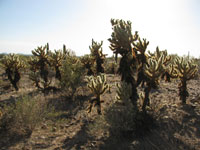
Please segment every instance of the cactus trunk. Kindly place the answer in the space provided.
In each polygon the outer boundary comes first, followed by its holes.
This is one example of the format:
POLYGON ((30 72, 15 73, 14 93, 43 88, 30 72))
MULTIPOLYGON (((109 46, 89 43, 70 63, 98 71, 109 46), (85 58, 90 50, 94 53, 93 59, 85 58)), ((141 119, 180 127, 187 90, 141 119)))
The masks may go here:
POLYGON ((171 77, 169 73, 167 72, 165 72, 162 76, 161 78, 165 80, 165 82, 171 82, 171 77))
POLYGON ((147 79, 144 73, 143 69, 139 71, 137 77, 137 84, 135 85, 139 86, 142 82, 142 87, 144 87, 145 80, 146 82, 147 80, 147 79))
POLYGON ((138 95, 137 91, 135 78, 133 76, 133 72, 130 65, 129 66, 130 62, 128 61, 128 57, 126 55, 122 57, 120 61, 120 66, 118 70, 118 73, 121 74, 121 81, 125 81, 127 84, 131 84, 132 88, 132 94, 130 98, 131 98, 131 101, 134 106, 138 105, 137 104, 138 95))
POLYGON ((187 85, 186 80, 181 80, 181 84, 179 86, 179 93, 180 99, 184 105, 185 103, 186 105, 186 99, 189 95, 188 91, 187 90, 187 85))
POLYGON ((61 80, 61 74, 59 68, 60 67, 55 67, 56 72, 56 76, 55 76, 60 82, 61 80))
POLYGON ((96 64, 97 64, 96 68, 97 66, 96 70, 97 68, 97 73, 104 73, 104 69, 102 65, 103 63, 103 61, 102 60, 98 60, 97 58, 96 64))
POLYGON ((148 105, 149 107, 150 103, 149 94, 151 90, 151 87, 146 87, 145 90, 145 96, 142 108, 143 112, 146 112, 146 106, 148 105))
POLYGON ((19 89, 17 85, 17 84, 19 81, 21 77, 20 78, 20 73, 16 70, 14 73, 14 80, 12 76, 13 72, 8 68, 6 69, 6 73, 8 77, 8 79, 15 89, 17 92, 19 89))
POLYGON ((101 112, 101 106, 100 95, 99 95, 96 97, 97 103, 96 102, 97 107, 97 111, 98 115, 99 115, 103 114, 101 112))

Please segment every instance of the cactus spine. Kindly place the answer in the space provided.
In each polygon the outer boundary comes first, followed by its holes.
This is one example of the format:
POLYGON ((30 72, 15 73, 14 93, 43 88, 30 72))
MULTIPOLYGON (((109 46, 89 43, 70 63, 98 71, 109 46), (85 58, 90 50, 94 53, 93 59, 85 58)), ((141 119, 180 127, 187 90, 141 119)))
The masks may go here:
POLYGON ((101 104, 103 101, 101 99, 101 95, 108 89, 109 89, 110 86, 106 83, 106 75, 102 74, 99 75, 95 77, 93 76, 91 76, 87 78, 88 84, 87 83, 88 88, 92 91, 95 96, 95 98, 90 101, 90 104, 88 108, 88 112, 92 112, 91 111, 94 106, 97 106, 97 112, 100 116, 101 114, 101 104))

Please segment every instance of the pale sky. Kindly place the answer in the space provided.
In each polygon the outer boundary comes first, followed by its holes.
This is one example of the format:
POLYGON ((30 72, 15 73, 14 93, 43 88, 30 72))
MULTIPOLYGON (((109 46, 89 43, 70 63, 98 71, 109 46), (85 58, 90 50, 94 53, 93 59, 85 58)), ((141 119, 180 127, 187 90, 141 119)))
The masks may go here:
POLYGON ((63 43, 68 48, 72 49, 78 56, 90 53, 89 47, 92 42, 92 38, 98 42, 103 41, 103 52, 112 55, 112 52, 109 48, 109 43, 107 39, 111 37, 112 29, 110 21, 111 18, 129 20, 132 22, 132 32, 138 31, 141 38, 146 38, 150 43, 148 49, 153 52, 156 48, 156 46, 159 46, 161 50, 167 49, 169 54, 187 55, 189 51, 191 55, 198 58, 200 57, 200 0, 0 0, 0 53, 18 53, 31 54, 31 51, 39 46, 44 45, 48 42, 51 50, 62 48, 63 43))

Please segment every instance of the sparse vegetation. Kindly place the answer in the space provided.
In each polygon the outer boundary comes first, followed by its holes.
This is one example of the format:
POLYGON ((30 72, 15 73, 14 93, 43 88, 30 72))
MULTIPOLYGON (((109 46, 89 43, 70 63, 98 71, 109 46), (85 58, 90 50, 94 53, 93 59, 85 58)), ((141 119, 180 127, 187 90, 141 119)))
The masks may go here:
POLYGON ((77 59, 75 55, 68 55, 65 61, 63 61, 63 64, 61 68, 61 74, 62 78, 60 82, 61 88, 67 90, 65 91, 73 97, 75 93, 77 88, 83 83, 84 71, 85 71, 83 67, 83 66, 78 58, 77 59))
POLYGON ((10 105, 5 105, 2 110, 2 113, 0 121, 0 131, 2 132, 6 132, 10 134, 12 134, 12 136, 17 136, 15 137, 22 136, 30 136, 35 128, 46 116, 48 112, 47 106, 45 100, 37 99, 39 100, 30 98, 32 97, 26 96, 22 96, 21 98, 17 99, 15 99, 13 103, 10 105))

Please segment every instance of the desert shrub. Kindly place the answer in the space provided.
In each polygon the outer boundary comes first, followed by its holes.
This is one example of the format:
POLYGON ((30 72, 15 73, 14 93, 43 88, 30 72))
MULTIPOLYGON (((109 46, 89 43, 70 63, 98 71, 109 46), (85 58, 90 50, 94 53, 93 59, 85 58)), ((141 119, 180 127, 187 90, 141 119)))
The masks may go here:
POLYGON ((111 104, 111 105, 104 110, 104 115, 100 116, 97 117, 94 122, 89 125, 88 129, 89 133, 94 135, 98 132, 110 133, 108 135, 111 137, 115 138, 117 140, 135 137, 142 137, 150 133, 151 129, 154 128, 155 124, 155 120, 153 116, 152 115, 143 113, 142 111, 138 112, 137 110, 130 101, 124 105, 120 105, 116 103, 111 104))
POLYGON ((88 129, 89 133, 94 135, 98 132, 110 133, 109 134, 109 136, 116 137, 114 138, 119 139, 124 138, 132 136, 136 128, 135 119, 136 115, 136 111, 135 111, 131 102, 131 101, 128 103, 126 103, 130 105, 120 105, 116 103, 111 104, 111 105, 104 110, 104 115, 101 115, 96 118, 94 122, 89 125, 88 129))
POLYGON ((61 72, 62 78, 60 82, 61 87, 67 91, 67 92, 73 96, 75 94, 76 90, 81 84, 83 81, 84 72, 85 72, 84 68, 79 59, 75 56, 68 56, 66 60, 64 62, 62 67, 61 68, 61 72))
POLYGON ((105 66, 105 73, 110 74, 115 74, 117 72, 117 68, 118 66, 116 62, 112 61, 113 62, 107 62, 105 66))
POLYGON ((135 115, 136 115, 131 102, 130 102, 128 106, 124 106, 116 104, 112 104, 109 108, 105 110, 105 121, 107 122, 109 129, 110 134, 116 137, 120 137, 129 135, 133 132, 135 124, 134 119, 135 115))
POLYGON ((117 92, 115 100, 116 101, 112 104, 110 106, 105 112, 105 120, 109 126, 109 130, 110 134, 115 136, 116 137, 126 136, 132 132, 134 128, 135 124, 134 120, 136 116, 137 111, 136 110, 134 107, 135 107, 131 102, 130 97, 132 94, 132 88, 131 84, 127 84, 126 82, 121 82, 121 84, 116 84, 117 88, 117 92))
POLYGON ((115 58, 113 54, 112 57, 106 57, 104 65, 105 67, 105 73, 109 73, 111 71, 112 72, 113 67, 116 74, 117 72, 117 68, 118 68, 121 57, 119 55, 118 58, 115 58))
POLYGON ((0 131, 3 131, 7 133, 7 134, 11 134, 15 136, 29 136, 37 125, 43 120, 48 112, 48 110, 45 101, 40 99, 31 99, 33 98, 26 96, 24 96, 20 99, 15 101, 17 102, 14 103, 9 105, 5 105, 2 110, 2 115, 0 119, 0 131))

